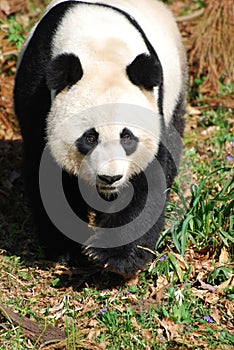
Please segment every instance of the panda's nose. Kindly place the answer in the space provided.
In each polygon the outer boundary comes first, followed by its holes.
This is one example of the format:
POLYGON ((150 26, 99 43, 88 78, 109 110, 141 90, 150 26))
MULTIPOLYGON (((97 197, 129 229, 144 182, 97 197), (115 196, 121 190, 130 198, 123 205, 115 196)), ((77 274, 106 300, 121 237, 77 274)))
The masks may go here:
POLYGON ((122 178, 122 175, 109 176, 107 175, 98 175, 98 177, 101 181, 105 182, 105 183, 110 185, 116 182, 122 178))

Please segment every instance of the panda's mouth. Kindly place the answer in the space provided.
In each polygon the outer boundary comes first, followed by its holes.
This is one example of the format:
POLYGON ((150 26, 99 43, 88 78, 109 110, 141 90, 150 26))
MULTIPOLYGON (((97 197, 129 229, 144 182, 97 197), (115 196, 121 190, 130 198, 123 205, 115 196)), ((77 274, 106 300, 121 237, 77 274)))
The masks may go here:
POLYGON ((107 175, 98 175, 96 179, 96 183, 97 191, 101 193, 108 194, 116 193, 118 191, 119 183, 123 176, 121 175, 115 175, 111 176, 107 175))
POLYGON ((119 192, 119 187, 115 185, 107 185, 100 183, 96 183, 97 192, 102 196, 108 198, 112 197, 112 195, 117 196, 119 192))
POLYGON ((115 200, 118 196, 118 191, 117 187, 111 186, 101 185, 97 185, 97 190, 100 196, 100 197, 109 202, 115 200))
POLYGON ((117 192, 117 187, 105 185, 97 185, 97 188, 98 192, 111 193, 117 192))

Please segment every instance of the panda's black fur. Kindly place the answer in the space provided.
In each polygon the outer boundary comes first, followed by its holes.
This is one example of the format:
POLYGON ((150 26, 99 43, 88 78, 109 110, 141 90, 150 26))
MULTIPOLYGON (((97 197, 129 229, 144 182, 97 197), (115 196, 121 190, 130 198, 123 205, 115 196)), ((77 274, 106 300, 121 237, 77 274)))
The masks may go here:
MULTIPOLYGON (((26 189, 31 202, 36 226, 49 258, 56 259, 69 253, 71 263, 78 263, 87 257, 93 262, 103 267, 107 270, 116 272, 126 277, 134 275, 138 269, 142 269, 153 256, 149 249, 154 250, 157 239, 164 226, 164 216, 167 194, 166 188, 170 188, 177 171, 181 146, 178 134, 182 135, 183 129, 184 100, 185 88, 182 89, 177 100, 169 125, 166 125, 163 115, 163 70, 157 54, 138 22, 128 13, 109 4, 95 4, 104 7, 113 8, 127 18, 140 34, 143 39, 148 50, 147 54, 141 53, 131 62, 126 67, 126 73, 131 83, 150 92, 153 88, 157 86, 159 96, 157 104, 160 115, 161 131, 159 147, 154 159, 148 166, 146 170, 135 175, 130 180, 134 190, 134 194, 130 204, 120 211, 115 213, 103 213, 96 210, 96 225, 101 228, 95 234, 91 233, 84 245, 78 244, 59 231, 51 221, 45 209, 41 198, 39 184, 39 170, 42 153, 46 145, 47 116, 51 107, 51 90, 55 92, 55 96, 79 82, 86 73, 81 61, 74 53, 62 53, 58 56, 52 58, 52 41, 64 15, 74 7, 88 3, 77 1, 60 2, 51 8, 44 16, 30 37, 20 59, 15 82, 14 97, 15 111, 19 121, 24 143, 24 173, 26 189), (135 232, 130 229, 128 233, 130 243, 118 246, 122 234, 122 227, 132 221, 144 208, 148 194, 147 176, 151 176, 152 169, 154 174, 163 170, 165 177, 161 182, 159 178, 151 178, 154 188, 150 194, 154 199, 144 219, 146 224, 151 221, 153 211, 160 211, 159 219, 150 226, 144 235, 135 239, 135 232), (102 233, 102 228, 115 228, 119 228, 118 237, 111 237, 106 229, 102 233), (95 243, 99 238, 100 234, 107 243, 105 248, 95 247, 95 243), (116 240, 116 247, 110 248, 111 242, 116 240)), ((89 212, 93 211, 83 198, 77 185, 77 176, 63 170, 63 182, 64 192, 71 207, 78 216, 88 223, 89 212)), ((79 152, 84 154, 89 151, 78 138, 76 145, 79 152)), ((107 201, 107 207, 112 205, 116 194, 111 194, 107 201)), ((85 183, 90 192, 92 187, 85 183)), ((120 195, 124 197, 124 190, 120 195)), ((56 198, 53 199, 56 206, 56 198)))

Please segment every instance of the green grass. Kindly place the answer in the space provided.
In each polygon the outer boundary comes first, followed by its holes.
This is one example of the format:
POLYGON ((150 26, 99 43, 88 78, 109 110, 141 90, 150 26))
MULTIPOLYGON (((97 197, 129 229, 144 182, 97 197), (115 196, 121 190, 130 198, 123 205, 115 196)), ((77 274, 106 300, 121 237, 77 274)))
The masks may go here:
POLYGON ((185 214, 183 220, 176 221, 174 216, 172 220, 172 226, 170 229, 172 236, 173 242, 178 252, 184 256, 188 243, 191 242, 196 248, 201 249, 209 247, 218 253, 218 248, 223 245, 227 247, 233 245, 234 241, 233 211, 234 203, 234 192, 233 183, 234 185, 233 173, 227 168, 221 168, 211 173, 198 184, 191 185, 191 197, 189 206, 185 205, 185 214), (214 179, 215 177, 218 184, 223 183, 223 187, 219 188, 209 188, 208 182, 214 179), (227 173, 231 175, 229 180, 225 180, 227 173))

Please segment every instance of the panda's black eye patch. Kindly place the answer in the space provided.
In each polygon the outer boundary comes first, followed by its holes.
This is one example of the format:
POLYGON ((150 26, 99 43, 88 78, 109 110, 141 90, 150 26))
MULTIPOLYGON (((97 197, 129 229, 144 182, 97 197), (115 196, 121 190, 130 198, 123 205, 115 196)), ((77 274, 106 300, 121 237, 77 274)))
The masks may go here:
POLYGON ((85 155, 91 151, 96 147, 98 143, 98 139, 99 135, 97 131, 93 128, 88 130, 78 139, 77 138, 76 145, 77 149, 80 153, 85 155))
POLYGON ((147 54, 144 53, 137 56, 131 64, 127 66, 126 71, 128 76, 130 80, 133 84, 146 89, 150 91, 155 87, 160 85, 162 81, 162 68, 159 60, 147 54))
POLYGON ((131 155, 136 150, 137 146, 139 140, 138 139, 128 128, 124 128, 121 133, 120 136, 120 142, 126 153, 126 155, 131 155))
POLYGON ((49 64, 47 68, 46 75, 47 85, 50 90, 56 90, 57 93, 61 91, 66 87, 69 87, 73 85, 82 78, 83 74, 82 66, 78 57, 73 54, 63 53, 54 58, 49 64))

